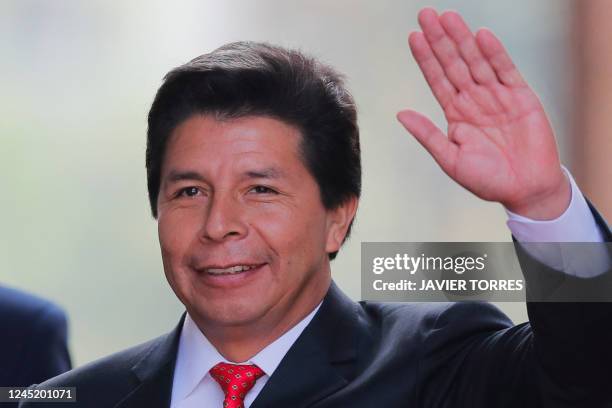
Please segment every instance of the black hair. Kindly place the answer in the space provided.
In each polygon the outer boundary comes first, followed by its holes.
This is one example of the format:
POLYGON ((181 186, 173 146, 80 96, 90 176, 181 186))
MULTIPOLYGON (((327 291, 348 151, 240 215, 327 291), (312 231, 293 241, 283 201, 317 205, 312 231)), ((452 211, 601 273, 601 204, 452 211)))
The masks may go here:
MULTIPOLYGON (((254 115, 269 116, 294 126, 301 132, 300 152, 305 165, 318 184, 325 209, 334 209, 352 196, 359 197, 361 192, 361 168, 359 135, 355 102, 345 86, 343 76, 329 66, 299 51, 264 43, 250 42, 233 42, 169 71, 156 95, 148 116, 146 163, 149 199, 153 217, 157 219, 157 201, 160 189, 161 168, 167 143, 174 129, 185 120, 196 114, 212 114, 225 119, 254 115)), ((337 252, 328 254, 330 259, 334 259, 337 252)), ((351 221, 345 239, 349 235, 353 221, 351 221)))

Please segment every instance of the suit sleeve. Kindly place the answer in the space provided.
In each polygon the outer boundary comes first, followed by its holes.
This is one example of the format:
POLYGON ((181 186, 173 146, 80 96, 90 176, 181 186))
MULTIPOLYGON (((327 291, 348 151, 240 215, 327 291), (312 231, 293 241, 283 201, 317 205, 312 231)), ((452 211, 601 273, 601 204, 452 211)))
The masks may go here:
MULTIPOLYGON (((527 301, 529 322, 514 326, 501 311, 489 304, 473 302, 452 304, 438 315, 424 340, 422 358, 419 367, 419 390, 417 394, 417 407, 540 407, 553 408, 612 407, 612 392, 610 386, 612 359, 612 302, 533 302, 527 301)), ((612 270, 592 279, 574 278, 550 268, 533 258, 516 243, 515 247, 527 284, 541 274, 560 275, 566 284, 568 279, 574 279, 583 290, 601 291, 602 282, 609 282, 612 270)), ((590 206, 607 243, 612 241, 612 233, 601 216, 590 206)))
POLYGON ((27 341, 27 345, 24 349, 23 361, 21 365, 23 371, 24 383, 29 385, 42 382, 50 378, 70 370, 71 366, 70 356, 67 345, 67 320, 65 314, 61 309, 54 305, 50 304, 40 315, 35 322, 30 335, 27 341))

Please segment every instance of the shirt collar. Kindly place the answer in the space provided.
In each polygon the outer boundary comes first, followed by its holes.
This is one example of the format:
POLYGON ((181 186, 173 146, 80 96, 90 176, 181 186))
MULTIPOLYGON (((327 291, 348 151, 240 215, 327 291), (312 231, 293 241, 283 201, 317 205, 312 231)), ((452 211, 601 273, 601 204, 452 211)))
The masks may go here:
MULTIPOLYGON (((188 396, 198 385, 206 375, 209 375, 209 370, 220 362, 228 362, 216 349, 199 329, 188 313, 186 315, 180 337, 174 377, 182 380, 173 383, 173 393, 181 400, 188 396)), ((322 304, 322 301, 303 319, 282 335, 263 349, 249 360, 240 364, 255 364, 261 368, 268 377, 272 375, 288 351, 312 319, 322 304)))
POLYGON ((188 396, 195 388, 213 366, 224 359, 215 348, 201 332, 188 313, 186 314, 180 336, 174 378, 181 380, 173 382, 173 393, 181 400, 188 396))

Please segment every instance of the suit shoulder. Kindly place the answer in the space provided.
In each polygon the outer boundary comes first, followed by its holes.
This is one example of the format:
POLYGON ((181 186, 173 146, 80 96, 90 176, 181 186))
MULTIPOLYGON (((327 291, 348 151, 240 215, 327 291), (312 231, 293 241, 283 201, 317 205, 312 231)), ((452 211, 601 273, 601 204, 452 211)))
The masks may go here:
MULTIPOLYGON (((94 361, 52 378, 40 384, 34 386, 34 388, 61 387, 76 387, 76 397, 79 402, 79 406, 90 407, 114 407, 142 384, 143 376, 149 375, 160 367, 166 367, 171 360, 174 352, 177 340, 178 326, 173 331, 143 343, 94 361)), ((25 402, 19 406, 30 407, 30 403, 25 402)), ((65 403, 57 406, 67 406, 71 403, 65 403)))
POLYGON ((152 352, 161 343, 166 339, 169 334, 165 334, 151 340, 96 360, 52 378, 38 385, 40 387, 78 387, 85 390, 89 388, 108 389, 117 389, 117 384, 124 383, 128 383, 130 379, 134 379, 131 370, 137 363, 152 352))
POLYGON ((420 302, 406 303, 384 302, 372 302, 362 301, 359 302, 363 316, 372 323, 383 325, 387 327, 393 327, 403 331, 413 331, 417 329, 421 331, 427 331, 436 330, 447 327, 455 329, 462 326, 467 330, 473 327, 479 327, 483 329, 502 329, 513 325, 510 319, 498 308, 494 305, 486 302, 420 302))
POLYGON ((52 302, 39 296, 16 289, 3 286, 0 286, 0 309, 1 311, 0 316, 5 315, 17 315, 21 318, 30 318, 44 311, 50 311, 51 317, 64 316, 65 314, 61 308, 52 302))
POLYGON ((44 336, 56 331, 65 332, 67 323, 67 319, 64 310, 54 303, 50 301, 37 296, 16 289, 0 286, 0 323, 6 331, 11 331, 15 333, 25 332, 29 333, 33 330, 44 336))

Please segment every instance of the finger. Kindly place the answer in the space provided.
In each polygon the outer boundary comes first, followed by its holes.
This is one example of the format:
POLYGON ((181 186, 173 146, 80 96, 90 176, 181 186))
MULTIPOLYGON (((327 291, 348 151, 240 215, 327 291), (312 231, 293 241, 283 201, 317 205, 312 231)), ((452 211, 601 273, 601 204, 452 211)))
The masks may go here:
POLYGON ((444 30, 455 43, 461 56, 466 62, 473 78, 480 84, 487 85, 498 81, 496 75, 488 61, 483 56, 470 29, 459 14, 453 11, 447 11, 442 14, 439 20, 444 30))
POLYGON ((430 8, 425 8, 419 13, 418 20, 426 39, 443 69, 450 81, 457 89, 462 90, 471 86, 474 82, 467 65, 460 55, 455 44, 445 32, 434 9, 430 8))
POLYGON ((440 129, 435 126, 427 117, 417 112, 410 110, 403 110, 397 114, 397 118, 402 124, 432 156, 434 159, 446 173, 452 174, 459 149, 457 145, 449 140, 440 129))
POLYGON ((425 38, 422 32, 412 32, 409 37, 409 43, 411 51, 427 82, 438 102, 444 109, 448 106, 452 98, 456 95, 456 88, 451 84, 425 38))
POLYGON ((512 87, 519 87, 526 86, 525 82, 500 40, 488 29, 480 29, 476 34, 476 39, 478 46, 493 68, 500 81, 505 85, 512 87))

